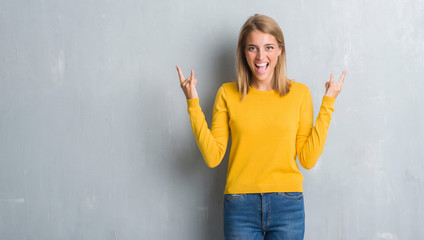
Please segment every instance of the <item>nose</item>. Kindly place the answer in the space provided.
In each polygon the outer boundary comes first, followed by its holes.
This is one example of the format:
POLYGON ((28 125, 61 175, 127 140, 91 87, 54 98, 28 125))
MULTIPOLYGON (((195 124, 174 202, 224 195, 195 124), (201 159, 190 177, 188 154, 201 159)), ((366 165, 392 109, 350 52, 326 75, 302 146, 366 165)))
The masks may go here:
POLYGON ((256 57, 259 61, 260 60, 263 58, 264 54, 263 50, 262 49, 258 49, 256 57))

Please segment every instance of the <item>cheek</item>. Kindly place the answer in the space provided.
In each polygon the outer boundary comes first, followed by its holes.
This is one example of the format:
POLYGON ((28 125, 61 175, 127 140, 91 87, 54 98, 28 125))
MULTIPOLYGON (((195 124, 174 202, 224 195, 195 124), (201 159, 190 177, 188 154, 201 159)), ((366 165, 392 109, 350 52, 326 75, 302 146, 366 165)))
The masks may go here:
POLYGON ((247 60, 250 61, 252 60, 253 56, 253 54, 249 52, 248 51, 245 55, 247 60))
POLYGON ((246 60, 248 64, 248 65, 252 65, 254 61, 254 56, 251 55, 253 54, 246 54, 246 60))
POLYGON ((274 61, 274 64, 276 64, 277 60, 278 62, 279 54, 277 53, 275 53, 272 57, 274 61))

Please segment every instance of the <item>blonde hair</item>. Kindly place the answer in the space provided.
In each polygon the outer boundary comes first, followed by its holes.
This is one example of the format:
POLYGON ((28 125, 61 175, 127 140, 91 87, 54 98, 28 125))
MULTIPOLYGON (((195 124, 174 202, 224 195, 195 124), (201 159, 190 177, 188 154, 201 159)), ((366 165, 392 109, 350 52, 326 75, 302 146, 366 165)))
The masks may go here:
POLYGON ((277 23, 270 17, 263 15, 256 14, 252 16, 245 22, 240 31, 236 55, 236 65, 237 83, 238 89, 242 97, 242 101, 245 99, 252 79, 252 73, 246 60, 245 52, 246 44, 246 39, 251 32, 256 30, 261 32, 273 35, 276 39, 282 51, 278 58, 273 75, 273 89, 277 91, 281 96, 285 96, 290 90, 291 85, 286 75, 286 55, 284 39, 282 31, 277 23))

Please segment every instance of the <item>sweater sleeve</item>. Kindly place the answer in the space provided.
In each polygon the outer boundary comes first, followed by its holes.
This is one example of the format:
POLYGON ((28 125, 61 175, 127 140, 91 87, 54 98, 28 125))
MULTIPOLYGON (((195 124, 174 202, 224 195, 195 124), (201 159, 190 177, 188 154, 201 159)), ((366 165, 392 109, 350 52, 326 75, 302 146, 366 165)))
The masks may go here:
POLYGON ((213 168, 219 165, 223 158, 224 157, 227 146, 229 134, 228 113, 227 108, 227 97, 224 88, 221 86, 217 93, 214 106, 211 131, 209 129, 203 113, 199 104, 199 98, 191 99, 187 99, 188 109, 191 124, 196 141, 200 151, 208 167, 213 168))
POLYGON ((324 95, 318 116, 315 122, 315 126, 313 126, 313 106, 311 94, 309 90, 304 95, 301 105, 300 112, 299 126, 296 139, 296 151, 300 164, 306 169, 311 169, 316 163, 323 151, 327 136, 327 134, 332 115, 331 115, 334 110, 334 105, 336 98, 330 97, 324 95))

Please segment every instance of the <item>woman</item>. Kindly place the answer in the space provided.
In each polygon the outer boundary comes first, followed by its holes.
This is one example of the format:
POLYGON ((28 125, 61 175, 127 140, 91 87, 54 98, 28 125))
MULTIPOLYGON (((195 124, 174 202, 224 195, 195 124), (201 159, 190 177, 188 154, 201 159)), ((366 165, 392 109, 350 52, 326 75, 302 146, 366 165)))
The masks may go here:
POLYGON ((209 130, 200 106, 195 86, 197 81, 192 70, 190 77, 186 79, 177 65, 181 86, 186 96, 191 124, 199 148, 208 166, 212 168, 219 164, 224 156, 230 132, 232 141, 228 167, 224 201, 224 231, 226 239, 303 239, 304 233, 303 177, 296 162, 296 156, 303 167, 310 170, 315 164, 323 150, 336 98, 341 89, 346 71, 344 71, 338 83, 334 82, 332 73, 329 81, 325 83, 325 93, 314 127, 313 123, 313 107, 311 93, 306 85, 287 79, 286 75, 285 48, 283 34, 277 23, 270 17, 256 14, 248 19, 241 29, 237 50, 237 81, 223 84, 218 91, 215 102, 211 130, 209 130))

